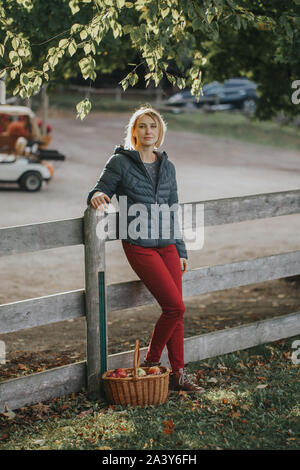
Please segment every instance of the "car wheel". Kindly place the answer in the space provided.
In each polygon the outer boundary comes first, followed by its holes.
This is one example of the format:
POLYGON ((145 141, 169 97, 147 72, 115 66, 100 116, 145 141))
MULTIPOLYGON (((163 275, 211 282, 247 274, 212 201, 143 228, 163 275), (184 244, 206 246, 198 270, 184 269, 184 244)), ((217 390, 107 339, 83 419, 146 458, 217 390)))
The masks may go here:
POLYGON ((254 112, 256 108, 256 104, 254 100, 252 99, 248 99, 243 102, 243 106, 242 108, 245 113, 252 113, 254 112))
POLYGON ((19 183, 21 188, 27 191, 34 192, 40 190, 42 183, 42 179, 41 175, 37 172, 32 171, 25 173, 21 178, 19 183))

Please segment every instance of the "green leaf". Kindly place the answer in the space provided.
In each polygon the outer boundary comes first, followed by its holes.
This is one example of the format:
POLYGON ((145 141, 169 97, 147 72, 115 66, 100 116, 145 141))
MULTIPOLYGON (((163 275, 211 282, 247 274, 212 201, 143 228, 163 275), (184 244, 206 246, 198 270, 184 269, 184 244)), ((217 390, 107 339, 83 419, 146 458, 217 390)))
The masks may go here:
POLYGON ((17 38, 15 36, 12 40, 12 45, 14 50, 17 50, 19 46, 20 42, 21 41, 17 38))
POLYGON ((58 60, 57 55, 54 55, 50 57, 48 61, 51 69, 53 71, 58 62, 58 60))
POLYGON ((54 53, 55 55, 56 49, 55 47, 51 47, 48 51, 48 55, 46 56, 52 56, 54 53))
POLYGON ((62 38, 59 42, 58 47, 63 48, 67 47, 67 46, 69 42, 69 40, 65 38, 63 40, 62 38))
POLYGON ((85 29, 80 32, 80 36, 81 40, 85 40, 86 39, 88 35, 86 30, 85 29))
POLYGON ((117 7, 120 9, 124 7, 125 5, 125 0, 116 0, 117 7))
POLYGON ((0 54, 3 58, 5 50, 5 49, 3 45, 1 43, 0 46, 0 54))
POLYGON ((189 75, 190 75, 192 79, 197 78, 200 70, 198 66, 193 66, 189 71, 189 75))
POLYGON ((76 24, 72 25, 70 32, 72 34, 74 34, 81 30, 84 26, 78 23, 74 23, 76 24))
POLYGON ((129 83, 127 79, 126 78, 124 79, 120 82, 118 83, 122 85, 123 91, 125 91, 128 87, 129 83))
POLYGON ((86 43, 84 46, 84 51, 87 56, 90 52, 91 50, 91 45, 90 43, 86 43))
POLYGON ((86 98, 80 102, 76 105, 77 115, 77 119, 79 116, 81 120, 90 112, 91 108, 91 103, 89 99, 87 98, 86 98))
POLYGON ((72 40, 69 45, 68 50, 69 53, 71 57, 74 55, 77 49, 77 45, 75 41, 76 40, 72 40))
POLYGON ((139 78, 137 74, 138 73, 132 73, 129 79, 129 82, 131 86, 133 86, 138 82, 139 78))
POLYGON ((180 16, 177 10, 176 9, 172 9, 172 15, 173 19, 177 22, 178 21, 180 16))
POLYGON ((90 78, 93 80, 97 79, 96 78, 96 73, 95 71, 96 63, 92 56, 87 56, 79 61, 79 64, 83 78, 85 79, 90 78))
POLYGON ((12 63, 13 63, 17 62, 19 58, 18 54, 14 51, 10 51, 9 54, 9 58, 12 63))
POLYGON ((192 96, 193 94, 196 98, 196 101, 199 102, 201 94, 201 75, 199 79, 197 79, 193 80, 193 82, 191 90, 192 96))
POLYGON ((185 79, 181 77, 177 77, 177 86, 181 89, 185 88, 185 79))
POLYGON ((14 69, 13 68, 10 72, 10 77, 14 80, 16 77, 18 72, 14 69))
POLYGON ((169 14, 170 10, 170 8, 168 7, 162 10, 161 11, 161 15, 163 19, 169 14))
POLYGON ((24 48, 18 48, 18 52, 19 56, 25 57, 29 55, 30 55, 30 51, 29 54, 28 53, 26 49, 24 48))
POLYGON ((18 92, 19 94, 20 87, 18 84, 17 86, 14 90, 13 92, 13 96, 15 96, 18 92))
POLYGON ((20 77, 20 84, 25 86, 29 83, 29 79, 27 75, 23 73, 22 73, 20 77))
POLYGON ((21 98, 23 98, 23 99, 27 98, 27 93, 25 89, 23 88, 21 88, 20 93, 21 98))
POLYGON ((171 84, 175 87, 176 85, 176 77, 175 77, 172 75, 166 72, 166 75, 171 84))
POLYGON ((78 4, 79 3, 78 0, 70 0, 69 2, 69 6, 73 15, 76 14, 79 10, 80 12, 80 8, 78 4))

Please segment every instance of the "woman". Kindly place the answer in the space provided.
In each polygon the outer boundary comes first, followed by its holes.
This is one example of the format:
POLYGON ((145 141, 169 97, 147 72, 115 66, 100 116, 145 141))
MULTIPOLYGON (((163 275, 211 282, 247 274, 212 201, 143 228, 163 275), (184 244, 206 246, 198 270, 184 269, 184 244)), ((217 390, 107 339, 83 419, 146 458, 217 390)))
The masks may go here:
POLYGON ((166 152, 159 153, 158 149, 163 143, 166 130, 166 125, 160 114, 150 106, 139 108, 133 115, 127 127, 125 146, 117 146, 114 153, 107 162, 96 185, 88 194, 87 204, 91 203, 94 208, 103 211, 115 193, 119 203, 119 210, 121 214, 120 196, 126 196, 127 208, 127 237, 122 237, 122 245, 130 265, 155 298, 162 308, 162 313, 154 328, 143 366, 160 365, 161 354, 166 344, 171 369, 169 390, 183 390, 187 392, 203 391, 203 389, 192 382, 188 377, 184 368, 184 348, 183 317, 185 308, 182 297, 182 276, 187 270, 187 253, 182 236, 178 237, 174 235, 175 223, 179 228, 177 215, 178 203, 177 184, 174 164, 169 161, 166 152), (138 225, 134 219, 132 211, 137 206, 140 214, 138 225), (169 220, 169 233, 167 237, 162 230, 162 225, 169 220), (143 233, 137 231, 137 226, 145 228, 143 233))

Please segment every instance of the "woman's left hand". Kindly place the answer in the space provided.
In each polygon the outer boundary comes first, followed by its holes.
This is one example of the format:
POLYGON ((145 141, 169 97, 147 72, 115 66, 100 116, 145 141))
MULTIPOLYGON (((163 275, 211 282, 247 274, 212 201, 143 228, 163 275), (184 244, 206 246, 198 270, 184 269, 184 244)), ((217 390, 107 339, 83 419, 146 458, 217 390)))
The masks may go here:
POLYGON ((182 276, 187 270, 187 260, 184 258, 180 258, 182 272, 182 276))

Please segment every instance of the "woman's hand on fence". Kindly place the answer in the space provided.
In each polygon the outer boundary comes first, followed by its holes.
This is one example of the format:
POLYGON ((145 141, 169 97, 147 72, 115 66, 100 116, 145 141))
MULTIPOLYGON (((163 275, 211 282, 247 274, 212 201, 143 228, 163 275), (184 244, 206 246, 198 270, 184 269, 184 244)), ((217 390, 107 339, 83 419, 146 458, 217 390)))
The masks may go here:
POLYGON ((92 206, 96 209, 100 209, 100 210, 103 214, 106 207, 107 209, 107 205, 106 200, 109 204, 111 201, 109 197, 109 196, 102 192, 97 191, 92 197, 90 202, 92 206))
POLYGON ((186 273, 185 272, 187 271, 187 260, 184 258, 180 258, 182 273, 182 275, 186 273))

